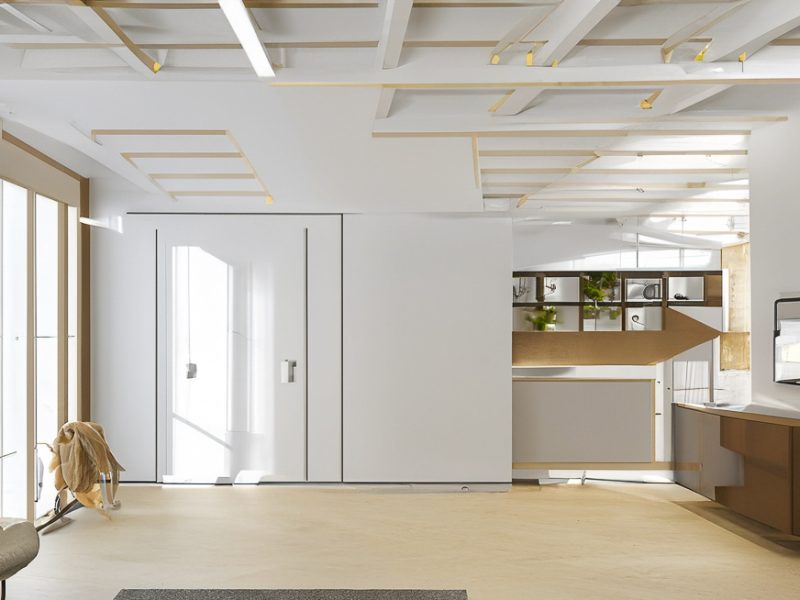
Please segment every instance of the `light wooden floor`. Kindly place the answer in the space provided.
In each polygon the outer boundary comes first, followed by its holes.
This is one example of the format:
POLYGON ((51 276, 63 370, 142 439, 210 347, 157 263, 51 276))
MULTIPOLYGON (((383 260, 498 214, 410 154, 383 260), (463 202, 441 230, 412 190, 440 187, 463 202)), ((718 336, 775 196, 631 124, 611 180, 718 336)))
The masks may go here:
POLYGON ((584 486, 515 487, 510 493, 406 493, 344 488, 251 487, 194 488, 129 486, 121 488, 122 508, 110 523, 86 509, 78 512, 74 523, 43 538, 41 553, 32 565, 9 581, 9 599, 110 600, 121 587, 372 588, 467 588, 471 600, 502 600, 578 598, 674 599, 679 598, 770 599, 797 598, 800 588, 800 554, 757 545, 703 519, 674 502, 698 501, 702 498, 674 485, 623 485, 591 483, 584 486))

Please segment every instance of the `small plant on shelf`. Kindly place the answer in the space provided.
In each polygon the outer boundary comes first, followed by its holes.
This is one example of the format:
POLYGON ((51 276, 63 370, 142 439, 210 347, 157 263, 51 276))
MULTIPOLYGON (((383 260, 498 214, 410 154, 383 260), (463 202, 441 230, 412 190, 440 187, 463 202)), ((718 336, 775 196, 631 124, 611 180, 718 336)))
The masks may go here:
POLYGON ((553 306, 545 306, 542 309, 526 313, 524 318, 532 325, 534 331, 550 331, 555 330, 555 326, 557 319, 557 309, 553 306))
POLYGON ((584 275, 584 294, 585 298, 594 302, 615 301, 618 281, 618 276, 616 272, 596 272, 584 275))

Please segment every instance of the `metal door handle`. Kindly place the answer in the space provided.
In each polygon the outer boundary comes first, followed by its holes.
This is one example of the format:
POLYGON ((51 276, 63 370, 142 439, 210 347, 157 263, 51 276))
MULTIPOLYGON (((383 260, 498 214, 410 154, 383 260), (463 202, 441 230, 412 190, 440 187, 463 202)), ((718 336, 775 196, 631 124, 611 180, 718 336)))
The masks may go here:
POLYGON ((283 360, 281 363, 281 383, 293 383, 295 380, 295 375, 296 361, 290 360, 283 360))

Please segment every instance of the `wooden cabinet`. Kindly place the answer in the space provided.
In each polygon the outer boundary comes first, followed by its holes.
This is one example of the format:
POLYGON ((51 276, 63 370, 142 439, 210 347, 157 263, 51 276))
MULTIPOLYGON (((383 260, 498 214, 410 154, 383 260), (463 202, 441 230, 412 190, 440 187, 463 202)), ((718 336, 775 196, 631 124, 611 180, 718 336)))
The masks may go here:
POLYGON ((697 406, 675 405, 675 449, 677 481, 741 514, 789 534, 800 535, 800 419, 773 416, 697 406), (739 481, 722 481, 733 476, 730 460, 733 452, 741 466, 739 481), (718 442, 713 438, 718 432, 718 442))

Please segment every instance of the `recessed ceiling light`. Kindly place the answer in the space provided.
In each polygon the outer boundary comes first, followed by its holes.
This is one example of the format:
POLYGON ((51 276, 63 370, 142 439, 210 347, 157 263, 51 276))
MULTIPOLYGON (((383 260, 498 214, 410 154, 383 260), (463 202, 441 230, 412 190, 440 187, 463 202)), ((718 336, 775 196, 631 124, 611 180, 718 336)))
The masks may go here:
POLYGON ((242 0, 219 0, 219 4, 255 71, 259 77, 274 77, 275 74, 263 44, 259 38, 254 27, 249 13, 242 0))
POLYGON ((556 221, 552 222, 552 225, 568 225, 572 224, 572 221, 556 221))

